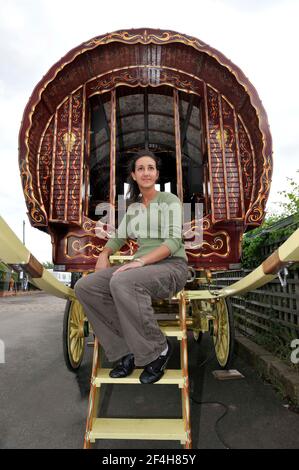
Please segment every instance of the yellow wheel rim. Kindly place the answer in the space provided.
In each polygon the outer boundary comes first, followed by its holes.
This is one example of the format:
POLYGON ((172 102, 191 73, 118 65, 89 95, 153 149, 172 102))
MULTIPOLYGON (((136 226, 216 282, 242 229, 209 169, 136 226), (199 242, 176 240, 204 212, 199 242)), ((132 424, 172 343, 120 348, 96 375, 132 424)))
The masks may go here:
POLYGON ((215 350, 218 362, 223 368, 227 363, 230 350, 230 330, 228 309, 226 303, 224 299, 220 299, 216 304, 216 315, 214 320, 213 329, 213 337, 215 350))
POLYGON ((85 319, 85 315, 82 307, 80 303, 76 300, 71 302, 68 320, 68 349, 70 362, 71 362, 73 367, 76 367, 76 365, 80 364, 84 353, 84 339, 83 326, 85 319))

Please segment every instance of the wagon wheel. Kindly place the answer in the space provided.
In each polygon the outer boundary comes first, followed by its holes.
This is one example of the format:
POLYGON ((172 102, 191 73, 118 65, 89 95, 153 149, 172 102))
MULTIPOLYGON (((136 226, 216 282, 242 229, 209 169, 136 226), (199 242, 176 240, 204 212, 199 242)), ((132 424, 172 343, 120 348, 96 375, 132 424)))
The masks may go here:
POLYGON ((65 308, 63 326, 63 349, 64 357, 67 368, 71 371, 76 371, 80 366, 84 356, 85 340, 85 336, 88 336, 88 324, 81 304, 76 300, 68 301, 65 308))
POLYGON ((227 299, 222 298, 217 301, 215 307, 215 317, 212 324, 212 331, 211 331, 213 338, 216 356, 218 362, 222 369, 229 369, 233 358, 234 340, 234 328, 232 310, 231 306, 231 302, 227 299))

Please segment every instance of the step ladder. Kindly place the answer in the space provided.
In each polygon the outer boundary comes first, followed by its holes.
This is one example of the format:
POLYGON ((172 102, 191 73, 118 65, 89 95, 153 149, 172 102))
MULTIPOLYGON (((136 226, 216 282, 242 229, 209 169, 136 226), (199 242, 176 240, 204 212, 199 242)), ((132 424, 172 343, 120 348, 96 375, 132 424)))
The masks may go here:
POLYGON ((151 385, 144 385, 140 383, 139 378, 142 369, 135 369, 133 373, 129 376, 121 379, 114 379, 108 376, 111 369, 102 368, 98 340, 95 338, 88 411, 84 441, 84 449, 88 449, 98 439, 166 440, 180 441, 185 449, 191 449, 190 409, 189 396, 188 362, 187 341, 186 312, 186 300, 183 291, 176 295, 179 302, 179 326, 159 326, 166 336, 175 337, 180 341, 180 356, 181 368, 176 370, 166 369, 162 378, 157 382, 151 385), (175 385, 179 387, 181 391, 182 418, 177 419, 166 419, 150 418, 146 419, 103 418, 97 416, 100 397, 101 384, 112 384, 139 384, 140 386, 167 385, 175 385))

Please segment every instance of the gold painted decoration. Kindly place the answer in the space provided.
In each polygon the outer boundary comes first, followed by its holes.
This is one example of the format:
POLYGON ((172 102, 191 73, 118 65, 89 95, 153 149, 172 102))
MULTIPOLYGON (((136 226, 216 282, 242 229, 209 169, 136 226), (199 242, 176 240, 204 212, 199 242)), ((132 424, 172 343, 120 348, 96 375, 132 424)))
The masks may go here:
POLYGON ((235 119, 234 108, 221 96, 221 101, 222 121, 221 119, 223 142, 222 140, 224 158, 227 193, 228 214, 230 220, 236 219, 240 219, 244 217, 244 206, 243 195, 242 176, 240 163, 240 159, 237 142, 238 141, 237 134, 237 130, 235 127, 235 119))
POLYGON ((109 71, 102 76, 93 78, 87 85, 87 94, 89 98, 98 92, 105 92, 113 90, 116 86, 125 85, 134 87, 139 86, 154 86, 168 85, 180 90, 193 93, 202 94, 202 82, 196 77, 190 77, 182 71, 177 71, 171 68, 148 65, 140 65, 136 66, 129 66, 116 71, 109 71))
POLYGON ((50 220, 65 221, 65 215, 66 203, 65 198, 67 186, 68 155, 69 141, 69 131, 70 109, 71 104, 68 96, 57 111, 56 122, 56 127, 54 147, 54 154, 52 170, 52 179, 51 183, 52 189, 51 197, 50 220))
MULTIPOLYGON (((184 224, 183 231, 183 237, 188 241, 190 238, 190 230, 192 230, 192 235, 200 234, 202 227, 204 231, 201 243, 196 243, 190 248, 189 241, 185 252, 193 258, 206 258, 212 256, 223 258, 228 257, 231 251, 231 240, 230 236, 225 230, 215 231, 209 231, 211 228, 210 216, 207 216, 201 221, 192 220, 191 224, 184 224)), ((109 234, 104 239, 98 237, 98 223, 84 217, 82 229, 80 229, 80 233, 75 231, 70 231, 65 238, 66 242, 65 247, 65 255, 68 259, 77 260, 81 259, 92 260, 96 258, 102 250, 105 244, 109 234)), ((138 246, 135 240, 129 239, 122 248, 121 255, 132 255, 137 251, 138 246)))
POLYGON ((32 177, 25 160, 21 162, 20 169, 24 195, 25 195, 28 210, 28 214, 31 220, 33 225, 40 225, 47 226, 48 221, 46 212, 42 207, 40 203, 36 199, 32 187, 32 177))
POLYGON ((254 187, 254 170, 255 170, 253 149, 250 141, 250 137, 248 132, 246 129, 240 116, 238 116, 238 133, 240 152, 240 156, 241 164, 243 179, 243 186, 244 196, 246 203, 248 209, 254 187))
POLYGON ((267 199, 267 196, 269 192, 270 188, 272 173, 272 156, 268 155, 264 160, 264 165, 262 174, 259 181, 260 183, 260 188, 257 199, 254 202, 252 206, 246 215, 245 222, 254 225, 259 225, 263 220, 265 213, 265 207, 267 199))
POLYGON ((209 165, 211 189, 212 209, 212 221, 215 222, 227 219, 226 204, 226 190, 224 178, 224 166, 222 148, 222 135, 220 125, 220 120, 219 97, 218 93, 210 87, 207 87, 206 103, 207 115, 206 119, 208 136, 208 145, 209 165), (221 135, 220 139, 216 138, 221 135))
POLYGON ((40 190, 42 200, 46 211, 49 212, 51 181, 52 160, 53 150, 54 119, 54 117, 52 117, 43 134, 41 138, 40 149, 38 154, 37 177, 38 183, 40 190))
MULTIPOLYGON (((225 143, 227 143, 229 139, 230 135, 229 131, 226 129, 224 129, 223 134, 223 138, 225 143)), ((220 145, 222 141, 222 136, 220 130, 219 130, 217 131, 216 132, 216 138, 219 143, 220 145)))
POLYGON ((67 149, 69 148, 69 151, 72 152, 74 145, 76 141, 76 134, 72 132, 65 132, 62 137, 63 142, 66 150, 67 149))
POLYGON ((92 232, 94 236, 94 232, 97 222, 85 217, 83 217, 83 225, 82 227, 85 232, 92 232))
POLYGON ((205 87, 205 101, 207 136, 211 193, 212 219, 213 223, 228 220, 243 220, 245 213, 243 190, 242 168, 241 164, 238 133, 235 110, 231 103, 216 90, 209 86, 205 87))
POLYGON ((60 106, 56 114, 55 136, 54 140, 52 169, 51 194, 50 221, 60 221, 80 224, 82 205, 81 200, 83 173, 84 119, 84 112, 85 108, 84 99, 83 88, 81 88, 69 96, 60 106))
POLYGON ((138 33, 126 31, 119 31, 107 34, 108 35, 97 37, 83 44, 83 48, 93 48, 111 42, 122 42, 134 44, 135 43, 149 44, 153 42, 154 43, 160 43, 181 42, 189 45, 195 47, 205 48, 206 45, 195 38, 193 38, 170 31, 161 31, 160 34, 156 32, 152 33, 146 29, 138 33))
POLYGON ((68 206, 67 217, 69 221, 80 224, 82 219, 82 196, 83 174, 84 145, 85 127, 85 87, 82 87, 72 94, 71 119, 70 124, 70 135, 74 137, 69 148, 69 177, 70 181, 68 185, 68 206))
POLYGON ((192 250, 188 248, 186 250, 187 255, 193 258, 199 259, 202 258, 206 258, 215 256, 219 258, 226 258, 230 255, 231 251, 231 239, 229 235, 226 231, 220 231, 215 233, 209 232, 204 232, 203 240, 201 244, 197 246, 195 246, 192 250))
MULTIPOLYGON (((80 238, 76 238, 72 236, 67 236, 67 251, 66 255, 68 259, 78 259, 83 258, 91 260, 97 258, 100 253, 103 249, 104 245, 96 244, 85 237, 80 238)), ((125 243, 126 249, 120 252, 124 255, 131 254, 130 243, 125 243)))

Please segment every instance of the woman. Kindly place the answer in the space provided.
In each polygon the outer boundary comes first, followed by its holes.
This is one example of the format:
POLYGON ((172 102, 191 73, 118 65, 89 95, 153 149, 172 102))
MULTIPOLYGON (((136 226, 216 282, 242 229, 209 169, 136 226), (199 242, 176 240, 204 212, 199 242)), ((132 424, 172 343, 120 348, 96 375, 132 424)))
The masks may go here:
POLYGON ((187 259, 181 235, 182 219, 182 208, 179 200, 174 194, 158 192, 154 187, 159 177, 160 160, 147 149, 139 152, 131 162, 130 169, 129 187, 130 203, 125 216, 119 226, 115 237, 108 240, 96 263, 95 272, 80 279, 75 286, 76 295, 81 303, 99 341, 102 346, 109 361, 119 361, 109 375, 114 378, 121 378, 130 375, 136 366, 145 368, 140 376, 140 382, 147 384, 157 382, 162 376, 172 351, 171 344, 161 331, 152 308, 152 298, 166 298, 181 290, 185 285, 188 275, 187 259), (132 261, 120 266, 110 266, 108 257, 123 246, 128 236, 137 238, 139 247, 132 261))

